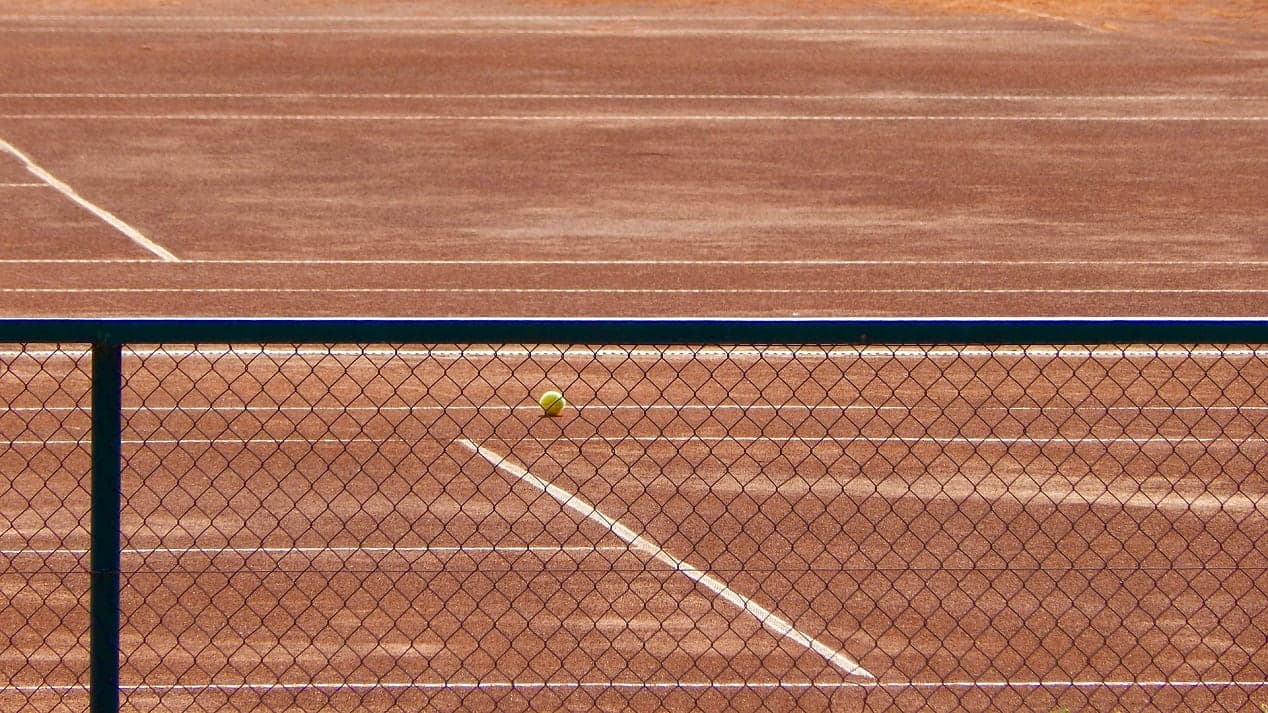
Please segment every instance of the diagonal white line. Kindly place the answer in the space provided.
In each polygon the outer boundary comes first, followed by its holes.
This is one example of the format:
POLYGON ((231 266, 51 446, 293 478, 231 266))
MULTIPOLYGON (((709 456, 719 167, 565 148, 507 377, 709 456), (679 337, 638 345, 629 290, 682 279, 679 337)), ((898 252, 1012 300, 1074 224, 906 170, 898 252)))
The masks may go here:
POLYGON ((597 523, 635 548, 642 550, 669 567, 716 594, 720 598, 752 616, 765 628, 779 637, 786 638, 816 653, 847 674, 875 681, 873 675, 843 653, 802 632, 777 614, 732 589, 726 583, 670 554, 659 544, 600 511, 579 496, 534 475, 526 469, 512 462, 506 457, 466 439, 456 439, 458 443, 486 460, 497 469, 514 476, 548 494, 562 505, 597 523))
POLYGON ((178 257, 152 241, 138 231, 109 212, 83 198, 72 188, 36 164, 26 155, 10 144, 0 138, 0 149, 12 155, 22 162, 28 171, 72 201, 126 236, 139 246, 158 256, 161 260, 169 262, 179 262, 178 257))

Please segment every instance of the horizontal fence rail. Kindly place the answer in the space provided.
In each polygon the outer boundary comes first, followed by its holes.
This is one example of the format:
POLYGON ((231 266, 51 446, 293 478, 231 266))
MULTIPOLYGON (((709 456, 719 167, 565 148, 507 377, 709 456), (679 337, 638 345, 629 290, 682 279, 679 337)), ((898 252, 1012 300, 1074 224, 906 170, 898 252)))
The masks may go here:
POLYGON ((242 320, 0 320, 0 709, 49 711, 458 710, 1268 710, 1268 320, 1031 319, 925 320, 242 320), (537 401, 550 390, 564 396, 563 411, 549 415, 537 401))

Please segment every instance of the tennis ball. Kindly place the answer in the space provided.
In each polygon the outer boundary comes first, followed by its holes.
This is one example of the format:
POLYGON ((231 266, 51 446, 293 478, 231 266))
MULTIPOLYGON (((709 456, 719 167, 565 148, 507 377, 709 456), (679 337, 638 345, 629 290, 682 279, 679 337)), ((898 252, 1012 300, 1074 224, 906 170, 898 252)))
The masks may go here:
POLYGON ((566 401, 563 395, 559 391, 551 390, 543 393, 538 400, 539 404, 548 416, 558 416, 563 410, 566 405, 566 401))

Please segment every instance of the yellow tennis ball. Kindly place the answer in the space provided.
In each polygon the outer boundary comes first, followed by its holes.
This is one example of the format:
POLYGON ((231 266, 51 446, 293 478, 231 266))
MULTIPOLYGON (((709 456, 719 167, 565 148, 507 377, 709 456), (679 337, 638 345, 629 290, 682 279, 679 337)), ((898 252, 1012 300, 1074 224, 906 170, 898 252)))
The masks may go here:
POLYGON ((538 400, 540 406, 548 416, 558 416, 563 410, 566 405, 566 401, 563 395, 559 391, 551 390, 542 394, 538 400))

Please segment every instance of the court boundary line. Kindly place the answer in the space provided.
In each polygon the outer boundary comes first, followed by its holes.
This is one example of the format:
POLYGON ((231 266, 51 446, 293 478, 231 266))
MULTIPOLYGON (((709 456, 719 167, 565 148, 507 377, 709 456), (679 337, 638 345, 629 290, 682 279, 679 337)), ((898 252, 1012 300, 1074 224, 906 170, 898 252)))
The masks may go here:
MULTIPOLYGON (((148 404, 141 406, 123 406, 124 413, 141 413, 171 411, 192 412, 250 412, 254 413, 369 412, 519 411, 539 412, 540 406, 533 404, 411 404, 403 403, 399 405, 353 405, 325 406, 226 404, 148 404)), ((710 404, 694 402, 678 404, 668 403, 644 404, 569 404, 569 409, 601 411, 733 411, 859 411, 867 413, 882 411, 920 412, 925 411, 945 412, 948 408, 936 405, 910 406, 891 404, 775 404, 767 403, 745 404, 732 403, 710 404)), ((1169 413, 1192 412, 1211 413, 1268 411, 1268 405, 1114 406, 1055 406, 1051 407, 973 404, 974 412, 1065 413, 1141 413, 1160 412, 1169 413)), ((80 412, 88 416, 91 408, 85 406, 8 406, 3 410, 21 413, 60 412, 80 412)), ((969 404, 959 404, 957 408, 968 408, 969 404)))
POLYGON ((204 112, 155 114, 121 113, 28 113, 0 113, 0 119, 14 120, 161 121, 332 122, 471 122, 666 123, 720 123, 803 122, 807 123, 920 122, 967 122, 1180 123, 1255 123, 1268 121, 1268 115, 1216 115, 1194 116, 1162 115, 1151 116, 1039 115, 883 115, 778 114, 758 115, 724 114, 645 114, 560 114, 556 115, 492 114, 386 114, 382 113, 328 114, 208 113, 204 112))
POLYGON ((318 287, 102 287, 70 288, 0 287, 0 294, 553 294, 626 294, 659 295, 665 294, 720 295, 776 294, 789 295, 984 294, 1268 294, 1268 287, 1262 288, 627 288, 499 287, 478 288, 464 287, 354 287, 340 288, 318 287))
MULTIPOLYGON (((238 357, 273 356, 297 358, 311 356, 400 359, 441 360, 562 358, 566 359, 747 359, 922 359, 926 360, 972 358, 1112 359, 1199 358, 1268 358, 1268 348, 1192 349, 1159 348, 1089 349, 1085 347, 1027 347, 1003 346, 993 349, 969 345, 965 348, 935 346, 931 348, 871 346, 791 349, 778 345, 767 348, 708 346, 694 349, 681 347, 660 349, 559 349, 554 347, 489 349, 485 348, 450 349, 334 349, 245 347, 241 346, 213 347, 205 345, 178 348, 170 345, 148 350, 133 347, 124 353, 127 358, 154 359, 177 359, 196 355, 216 358, 231 356, 238 357)), ((40 349, 22 350, 0 349, 0 358, 56 358, 81 359, 89 356, 92 350, 86 349, 40 349)), ((303 366, 313 368, 313 364, 305 362, 303 366)))
POLYGON ((786 619, 731 588, 729 584, 669 553, 658 543, 599 510, 582 497, 532 473, 503 455, 465 438, 458 438, 453 441, 491 464, 495 469, 514 476, 519 480, 544 492, 565 507, 581 515, 627 543, 634 549, 641 550, 673 571, 683 575, 724 601, 755 618, 761 627, 781 639, 787 639, 819 655, 845 674, 875 681, 876 677, 842 652, 801 631, 786 619))
POLYGON ((680 27, 674 28, 637 26, 605 28, 537 28, 533 29, 486 27, 275 27, 249 26, 234 27, 160 26, 105 26, 95 25, 71 26, 30 25, 0 27, 0 34, 121 34, 289 35, 438 36, 472 35, 481 36, 565 36, 607 38, 646 38, 724 36, 797 36, 827 38, 846 38, 880 36, 928 36, 979 37, 1053 34, 1050 30, 1037 28, 869 28, 758 28, 680 27))
MULTIPOLYGON (((532 689, 559 690, 582 689, 733 689, 888 689, 983 688, 987 689, 1098 688, 1124 689, 1141 688, 1193 688, 1208 687, 1231 688, 1268 686, 1268 680, 1241 681, 1226 680, 1113 680, 1091 681, 1060 680, 984 681, 750 681, 651 681, 641 682, 619 681, 410 681, 355 682, 253 683, 161 684, 120 684, 120 690, 132 692, 176 692, 217 690, 280 691, 315 690, 427 690, 532 689)), ((0 690, 24 693, 87 691, 87 684, 55 684, 51 685, 3 685, 0 690)))
MULTIPOLYGON (((724 266, 804 266, 808 267, 875 266, 1095 266, 1151 266, 1162 267, 1197 266, 1268 267, 1268 259, 1189 260, 1073 259, 1068 260, 914 259, 548 259, 285 259, 186 258, 180 261, 186 265, 314 265, 379 267, 384 266, 609 266, 709 265, 724 266)), ((92 265, 131 264, 154 264, 153 260, 130 258, 0 258, 0 264, 85 264, 92 265)))
POLYGON ((13 145, 0 138, 0 150, 10 154, 24 164, 27 171, 61 194, 128 238, 135 244, 155 255, 163 262, 179 262, 178 258, 168 250, 149 239, 135 228, 121 220, 111 213, 82 197, 70 186, 58 179, 13 145))
MULTIPOLYGON (((410 21, 424 23, 449 22, 513 22, 517 21, 546 22, 642 21, 661 22, 751 22, 862 21, 869 20, 892 21, 927 20, 948 20, 946 15, 868 14, 844 15, 711 15, 700 16, 663 14, 633 15, 530 14, 488 15, 282 15, 148 15, 126 14, 110 15, 94 14, 2 14, 0 21, 60 21, 229 22, 346 22, 364 24, 410 21)), ((988 21, 992 18, 962 18, 988 21)))
MULTIPOLYGON (((857 444, 903 443, 908 444, 1029 445, 1038 446, 1061 445, 1072 447, 1128 444, 1142 446, 1157 444, 1175 445, 1186 444, 1216 445, 1221 444, 1247 445, 1268 443, 1268 437, 1251 435, 1214 437, 1196 436, 1077 436, 871 436, 860 434, 837 436, 826 434, 821 436, 773 435, 741 436, 734 435, 644 436, 629 435, 615 436, 595 435, 547 437, 526 435, 521 437, 509 438, 491 434, 485 440, 506 443, 557 443, 574 446, 592 442, 607 444, 634 443, 799 443, 846 446, 857 444)), ((342 438, 335 436, 309 437, 293 432, 290 436, 268 437, 177 438, 161 437, 123 438, 120 443, 126 446, 161 446, 239 444, 246 446, 258 444, 275 445, 300 444, 305 445, 414 443, 427 437, 410 438, 396 435, 379 438, 360 436, 342 438)), ((82 439, 0 439, 0 445, 12 447, 41 446, 71 446, 88 445, 86 436, 82 439)), ((451 407, 438 407, 437 411, 449 411, 451 407)))
MULTIPOLYGON (((123 555, 209 555, 264 555, 379 554, 394 554, 411 555, 476 553, 485 554, 566 554, 576 552, 596 553, 605 552, 631 552, 629 546, 603 545, 568 545, 546 546, 539 545, 439 546, 357 546, 311 547, 307 546, 287 547, 142 547, 124 548, 119 551, 123 555)), ((72 548, 19 548, 15 549, 0 549, 0 557, 18 557, 87 556, 91 550, 72 548)))
POLYGON ((493 93, 327 92, 0 92, 0 99, 324 99, 415 100, 576 100, 580 99, 622 101, 647 100, 678 100, 829 101, 852 100, 879 101, 1093 101, 1119 102, 1138 101, 1268 101, 1268 95, 1131 94, 1083 95, 911 93, 890 93, 870 92, 823 94, 741 94, 730 93, 708 94, 684 93, 493 93))

